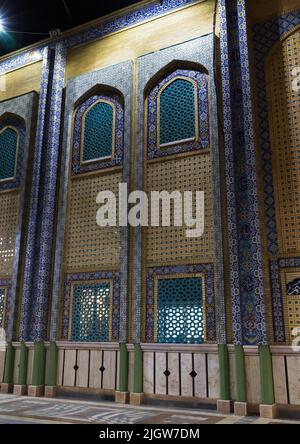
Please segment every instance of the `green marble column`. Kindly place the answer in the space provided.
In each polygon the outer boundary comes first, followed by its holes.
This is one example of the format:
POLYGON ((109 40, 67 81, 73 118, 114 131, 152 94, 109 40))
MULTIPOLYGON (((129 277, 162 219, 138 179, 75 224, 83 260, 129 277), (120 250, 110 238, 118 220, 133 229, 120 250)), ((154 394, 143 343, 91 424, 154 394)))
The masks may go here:
POLYGON ((15 361, 15 351, 12 345, 12 342, 8 342, 6 352, 5 366, 4 373, 3 383, 8 384, 13 384, 14 363, 15 361))
POLYGON ((128 364, 129 360, 128 355, 128 351, 126 345, 126 343, 120 343, 120 365, 119 382, 119 386, 118 390, 121 392, 128 392, 128 364))
POLYGON ((23 386, 27 384, 27 378, 28 358, 28 350, 24 342, 21 342, 20 353, 19 371, 18 380, 18 385, 19 385, 23 386))
POLYGON ((270 349, 268 345, 259 346, 260 375, 261 395, 261 404, 266 405, 272 405, 275 403, 274 388, 273 378, 272 359, 270 349))
POLYGON ((50 387, 55 387, 57 384, 57 368, 58 354, 58 350, 55 342, 51 342, 50 345, 50 350, 48 374, 46 385, 50 387))
POLYGON ((225 344, 218 344, 219 360, 220 382, 220 400, 230 400, 230 384, 229 365, 229 361, 227 345, 225 344))
POLYGON ((246 377, 245 364, 244 351, 243 346, 239 345, 235 345, 235 360, 236 382, 236 401, 241 402, 246 402, 247 400, 246 387, 246 377))
POLYGON ((44 343, 42 342, 36 342, 34 345, 34 351, 33 368, 32 381, 31 385, 34 386, 43 386, 45 382, 45 356, 46 358, 44 343))

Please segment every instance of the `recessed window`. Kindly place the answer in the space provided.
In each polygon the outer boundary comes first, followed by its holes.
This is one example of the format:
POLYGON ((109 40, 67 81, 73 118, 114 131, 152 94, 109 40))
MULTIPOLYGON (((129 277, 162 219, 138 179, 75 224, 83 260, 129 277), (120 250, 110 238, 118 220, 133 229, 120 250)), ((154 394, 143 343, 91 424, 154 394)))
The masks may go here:
POLYGON ((86 112, 84 116, 83 123, 84 128, 83 133, 82 162, 89 162, 97 160, 110 158, 113 156, 115 135, 115 109, 113 105, 107 101, 101 100, 90 107, 86 112))
POLYGON ((86 342, 105 342, 110 340, 110 324, 111 310, 110 306, 111 300, 111 282, 100 282, 98 283, 79 283, 73 285, 72 298, 72 314, 71 337, 71 341, 86 342))
POLYGON ((190 81, 181 78, 177 78, 169 83, 163 90, 159 97, 159 144, 164 145, 179 142, 181 141, 195 139, 197 131, 195 114, 197 103, 195 100, 196 89, 196 85, 190 81))
POLYGON ((82 174, 114 167, 122 165, 124 157, 124 103, 122 94, 104 90, 102 93, 96 94, 84 99, 81 104, 77 106, 74 113, 73 120, 72 155, 72 175, 82 174))
POLYGON ((169 278, 163 278, 157 279, 157 343, 202 343, 204 340, 204 324, 203 301, 203 293, 202 276, 197 277, 169 278))
POLYGON ((147 120, 147 149, 148 159, 152 159, 186 152, 209 148, 209 97, 208 76, 205 72, 185 69, 178 69, 165 76, 147 92, 146 106, 147 120))
POLYGON ((8 180, 14 178, 16 174, 16 163, 18 147, 18 132, 15 128, 11 127, 6 127, 0 131, 0 181, 8 180))

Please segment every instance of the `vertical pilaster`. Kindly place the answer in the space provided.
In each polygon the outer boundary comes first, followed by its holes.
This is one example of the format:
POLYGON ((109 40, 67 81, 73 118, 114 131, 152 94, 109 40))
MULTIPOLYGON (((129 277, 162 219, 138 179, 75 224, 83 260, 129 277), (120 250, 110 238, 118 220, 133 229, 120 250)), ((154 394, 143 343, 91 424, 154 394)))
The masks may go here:
POLYGON ((21 385, 25 386, 26 385, 27 377, 28 357, 28 350, 24 342, 21 342, 20 355, 19 369, 18 384, 21 385))
POLYGON ((44 50, 44 55, 36 141, 30 207, 30 211, 25 263, 24 280, 24 287, 20 331, 21 340, 41 341, 46 339, 50 279, 54 230, 54 226, 59 148, 61 116, 65 69, 65 49, 62 43, 58 43, 54 48, 48 47, 44 50))
POLYGON ((234 343, 240 345, 244 343, 249 345, 266 344, 267 338, 265 314, 261 238, 259 218, 255 146, 250 73, 247 28, 246 5, 244 0, 220 0, 221 22, 221 47, 224 114, 225 153, 227 184, 227 196, 230 254, 231 284, 232 300, 234 343), (255 328, 249 328, 249 319, 255 322, 255 328))
POLYGON ((273 377, 272 358, 270 349, 268 345, 261 345, 259 348, 260 375, 261 398, 260 411, 260 415, 263 417, 272 418, 276 417, 277 412, 277 408, 275 402, 274 384, 273 377))
POLYGON ((57 376, 58 353, 57 345, 54 341, 51 341, 50 344, 49 354, 48 367, 48 374, 46 382, 45 391, 45 396, 48 397, 52 397, 56 396, 57 376))
POLYGON ((235 345, 235 380, 236 396, 236 400, 234 403, 234 411, 235 415, 240 416, 246 416, 248 412, 247 400, 246 379, 245 359, 243 346, 239 345, 235 345))
POLYGON ((41 396, 44 394, 45 374, 45 364, 46 352, 44 342, 40 341, 35 343, 34 346, 33 367, 31 384, 28 388, 28 395, 35 397, 41 396))
POLYGON ((41 341, 46 339, 47 333, 50 287, 51 278, 54 229, 56 201, 57 181, 59 154, 63 91, 65 74, 66 54, 66 49, 62 43, 55 45, 53 64, 51 71, 51 84, 50 95, 48 103, 48 110, 49 114, 48 119, 46 152, 44 170, 44 179, 42 183, 42 214, 39 235, 39 254, 37 258, 37 270, 35 275, 34 296, 34 311, 33 324, 31 328, 31 338, 36 341, 41 341))
POLYGON ((125 343, 121 343, 120 346, 120 372, 119 387, 119 391, 122 392, 128 392, 128 353, 127 348, 125 343))
MULTIPOLYGON (((259 214, 259 207, 258 190, 256 153, 254 123, 249 53, 248 30, 248 20, 247 15, 246 0, 237 0, 237 17, 240 59, 242 103, 243 109, 243 121, 245 162, 245 171, 247 182, 247 199, 249 207, 248 218, 249 235, 251 240, 252 254, 250 265, 251 265, 251 272, 242 276, 242 286, 248 294, 247 299, 254 299, 252 302, 256 325, 256 335, 255 342, 258 344, 267 344, 267 325, 265 311, 263 273, 262 247, 259 214)), ((243 254, 243 265, 247 266, 248 260, 248 249, 244 240, 243 245, 244 249, 243 254)), ((244 327, 248 320, 245 319, 244 327)), ((240 236, 242 239, 242 232, 240 236)))
POLYGON ((133 404, 138 405, 142 403, 143 401, 144 394, 143 393, 143 353, 140 344, 135 344, 134 347, 134 364, 133 387, 133 391, 130 395, 130 403, 133 404))
POLYGON ((260 346, 259 349, 260 373, 261 395, 261 403, 265 405, 271 405, 275 403, 273 379, 272 362, 271 354, 269 346, 260 346))
POLYGON ((229 359, 227 345, 225 344, 219 344, 218 348, 219 360, 220 389, 219 399, 217 403, 218 410, 220 413, 229 414, 231 409, 230 394, 230 388, 229 359))
POLYGON ((235 346, 235 361, 236 383, 236 398, 237 402, 246 402, 247 400, 246 387, 246 379, 245 362, 244 351, 242 346, 235 346))
POLYGON ((48 105, 49 97, 51 54, 49 47, 45 47, 43 55, 43 60, 42 73, 38 111, 38 118, 36 132, 33 174, 30 203, 30 210, 27 236, 26 253, 24 270, 23 293, 20 327, 20 340, 25 341, 30 339, 30 325, 33 303, 34 269, 35 271, 37 233, 38 227, 38 220, 41 210, 40 206, 41 202, 39 198, 40 194, 41 179, 42 173, 42 156, 46 139, 46 109, 48 105))
POLYGON ((19 367, 18 382, 14 387, 13 391, 15 395, 19 396, 22 395, 26 395, 27 391, 27 380, 28 358, 28 349, 23 341, 22 343, 21 341, 20 348, 20 354, 19 367))
POLYGON ((1 385, 1 393, 9 393, 12 391, 13 385, 14 361, 15 363, 15 351, 11 342, 8 342, 7 344, 5 362, 4 374, 3 381, 1 385))
POLYGON ((227 345, 225 344, 219 344, 218 348, 219 354, 219 358, 220 380, 220 399, 223 400, 229 400, 230 398, 230 394, 229 373, 229 361, 227 345))
POLYGON ((234 178, 234 146, 233 135, 232 96, 232 86, 230 62, 231 59, 230 54, 230 35, 228 3, 226 0, 220 0, 220 38, 221 54, 222 76, 223 105, 224 125, 225 159, 227 199, 228 233, 230 274, 232 309, 232 322, 234 343, 242 344, 242 338, 240 300, 239 263, 238 259, 239 255, 236 197, 236 186, 234 178))
POLYGON ((120 343, 120 350, 119 373, 119 381, 118 390, 116 393, 116 402, 121 403, 127 403, 129 398, 128 387, 128 380, 129 360, 129 356, 128 351, 126 345, 126 343, 120 343))

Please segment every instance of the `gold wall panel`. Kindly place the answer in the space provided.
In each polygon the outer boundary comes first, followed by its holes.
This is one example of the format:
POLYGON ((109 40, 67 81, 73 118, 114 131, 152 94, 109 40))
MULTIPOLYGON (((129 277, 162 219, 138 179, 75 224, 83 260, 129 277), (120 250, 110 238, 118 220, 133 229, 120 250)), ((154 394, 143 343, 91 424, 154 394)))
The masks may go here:
POLYGON ((274 48, 267 60, 266 66, 267 72, 267 85, 272 153, 272 162, 274 181, 276 202, 277 228, 279 237, 280 253, 293 254, 300 252, 300 97, 299 92, 293 91, 293 78, 292 71, 294 67, 300 66, 300 30, 299 29, 274 48))
POLYGON ((214 1, 209 0, 153 20, 148 22, 101 39, 69 50, 67 61, 67 71, 66 76, 67 80, 73 77, 107 66, 122 62, 130 59, 134 59, 144 54, 164 48, 171 45, 177 44, 202 35, 212 32, 213 28, 213 21, 214 1))
MULTIPOLYGON (((172 193, 174 190, 185 191, 205 191, 205 216, 204 214, 205 227, 204 236, 196 238, 186 238, 186 226, 178 227, 150 227, 146 229, 147 255, 147 261, 148 265, 184 262, 212 262, 214 257, 213 230, 213 215, 212 176, 210 153, 188 156, 161 162, 150 163, 147 167, 147 192, 165 190, 172 193)), ((194 197, 194 210, 195 208, 195 195, 194 197)))
POLYGON ((282 15, 287 12, 294 10, 300 7, 299 0, 248 0, 248 7, 249 13, 253 21, 256 22, 263 21, 273 16, 277 16, 282 15))
POLYGON ((0 277, 6 277, 11 276, 13 271, 13 266, 15 255, 15 245, 17 230, 19 207, 19 192, 8 192, 0 193, 0 206, 1 210, 0 215, 0 277))
POLYGON ((32 64, 8 73, 1 76, 0 78, 1 84, 4 84, 5 90, 0 92, 0 101, 4 100, 24 94, 33 91, 39 91, 40 87, 42 68, 42 62, 37 62, 32 64))
POLYGON ((99 227, 96 222, 96 217, 97 211, 100 205, 96 203, 96 197, 100 191, 110 190, 118 197, 119 182, 122 182, 122 173, 105 174, 101 174, 86 176, 80 178, 72 179, 69 192, 68 216, 66 234, 65 254, 64 263, 66 272, 75 271, 88 271, 99 270, 106 268, 119 267, 120 253, 120 229, 117 227, 99 227))

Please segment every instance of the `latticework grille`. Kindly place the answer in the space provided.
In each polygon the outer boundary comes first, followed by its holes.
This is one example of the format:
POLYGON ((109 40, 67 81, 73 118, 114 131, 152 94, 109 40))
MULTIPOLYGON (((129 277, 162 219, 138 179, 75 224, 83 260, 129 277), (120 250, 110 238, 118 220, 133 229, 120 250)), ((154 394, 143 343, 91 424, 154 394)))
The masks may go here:
POLYGON ((195 123, 196 123, 195 112, 196 88, 190 81, 183 79, 175 79, 163 90, 160 96, 159 118, 160 144, 165 144, 177 141, 193 138, 196 136, 196 132, 195 123))
POLYGON ((114 192, 117 198, 119 189, 119 182, 122 182, 122 173, 111 174, 92 176, 75 179, 71 181, 69 201, 68 219, 67 223, 65 253, 65 258, 64 262, 66 271, 93 270, 98 270, 104 267, 118 267, 120 255, 120 229, 117 227, 99 227, 96 222, 97 209, 101 206, 96 203, 96 197, 99 192, 107 190, 114 192))
POLYGON ((109 340, 110 336, 110 302, 111 286, 109 282, 107 283, 88 283, 74 284, 72 292, 72 324, 71 339, 72 341, 95 342, 104 342, 109 340))
POLYGON ((6 192, 4 193, 0 193, 0 205, 1 209, 0 218, 0 270, 1 276, 8 276, 12 274, 13 268, 13 264, 15 253, 15 245, 18 219, 19 205, 19 192, 6 192))
POLYGON ((0 180, 3 180, 15 177, 15 172, 16 160, 18 144, 18 131, 11 127, 5 127, 0 133, 0 180))
POLYGON ((111 157, 113 153, 113 147, 115 135, 115 111, 112 104, 111 104, 102 100, 95 103, 86 113, 84 119, 84 134, 82 159, 84 162, 107 157, 111 157))
POLYGON ((157 279, 157 342, 162 343, 202 343, 204 339, 203 301, 202 300, 202 277, 195 277, 193 278, 179 278, 157 279))
POLYGON ((280 44, 268 59, 267 68, 267 84, 272 147, 273 158, 272 163, 275 186, 277 219, 278 230, 281 252, 288 253, 300 252, 300 134, 300 93, 294 90, 294 84, 293 68, 300 66, 300 31, 299 29, 280 44))
MULTIPOLYGON (((186 238, 186 226, 179 227, 174 226, 174 222, 171 218, 172 227, 150 227, 146 229, 147 249, 147 258, 148 264, 164 264, 167 262, 185 262, 190 260, 194 260, 198 262, 208 262, 213 261, 213 235, 212 204, 213 200, 212 195, 211 166, 210 155, 207 153, 199 155, 181 158, 148 164, 147 169, 147 191, 160 191, 165 190, 171 193, 175 190, 182 192, 187 191, 205 191, 205 208, 204 219, 205 227, 203 236, 195 238, 186 238)), ((195 194, 193 203, 195 216, 195 194)))

